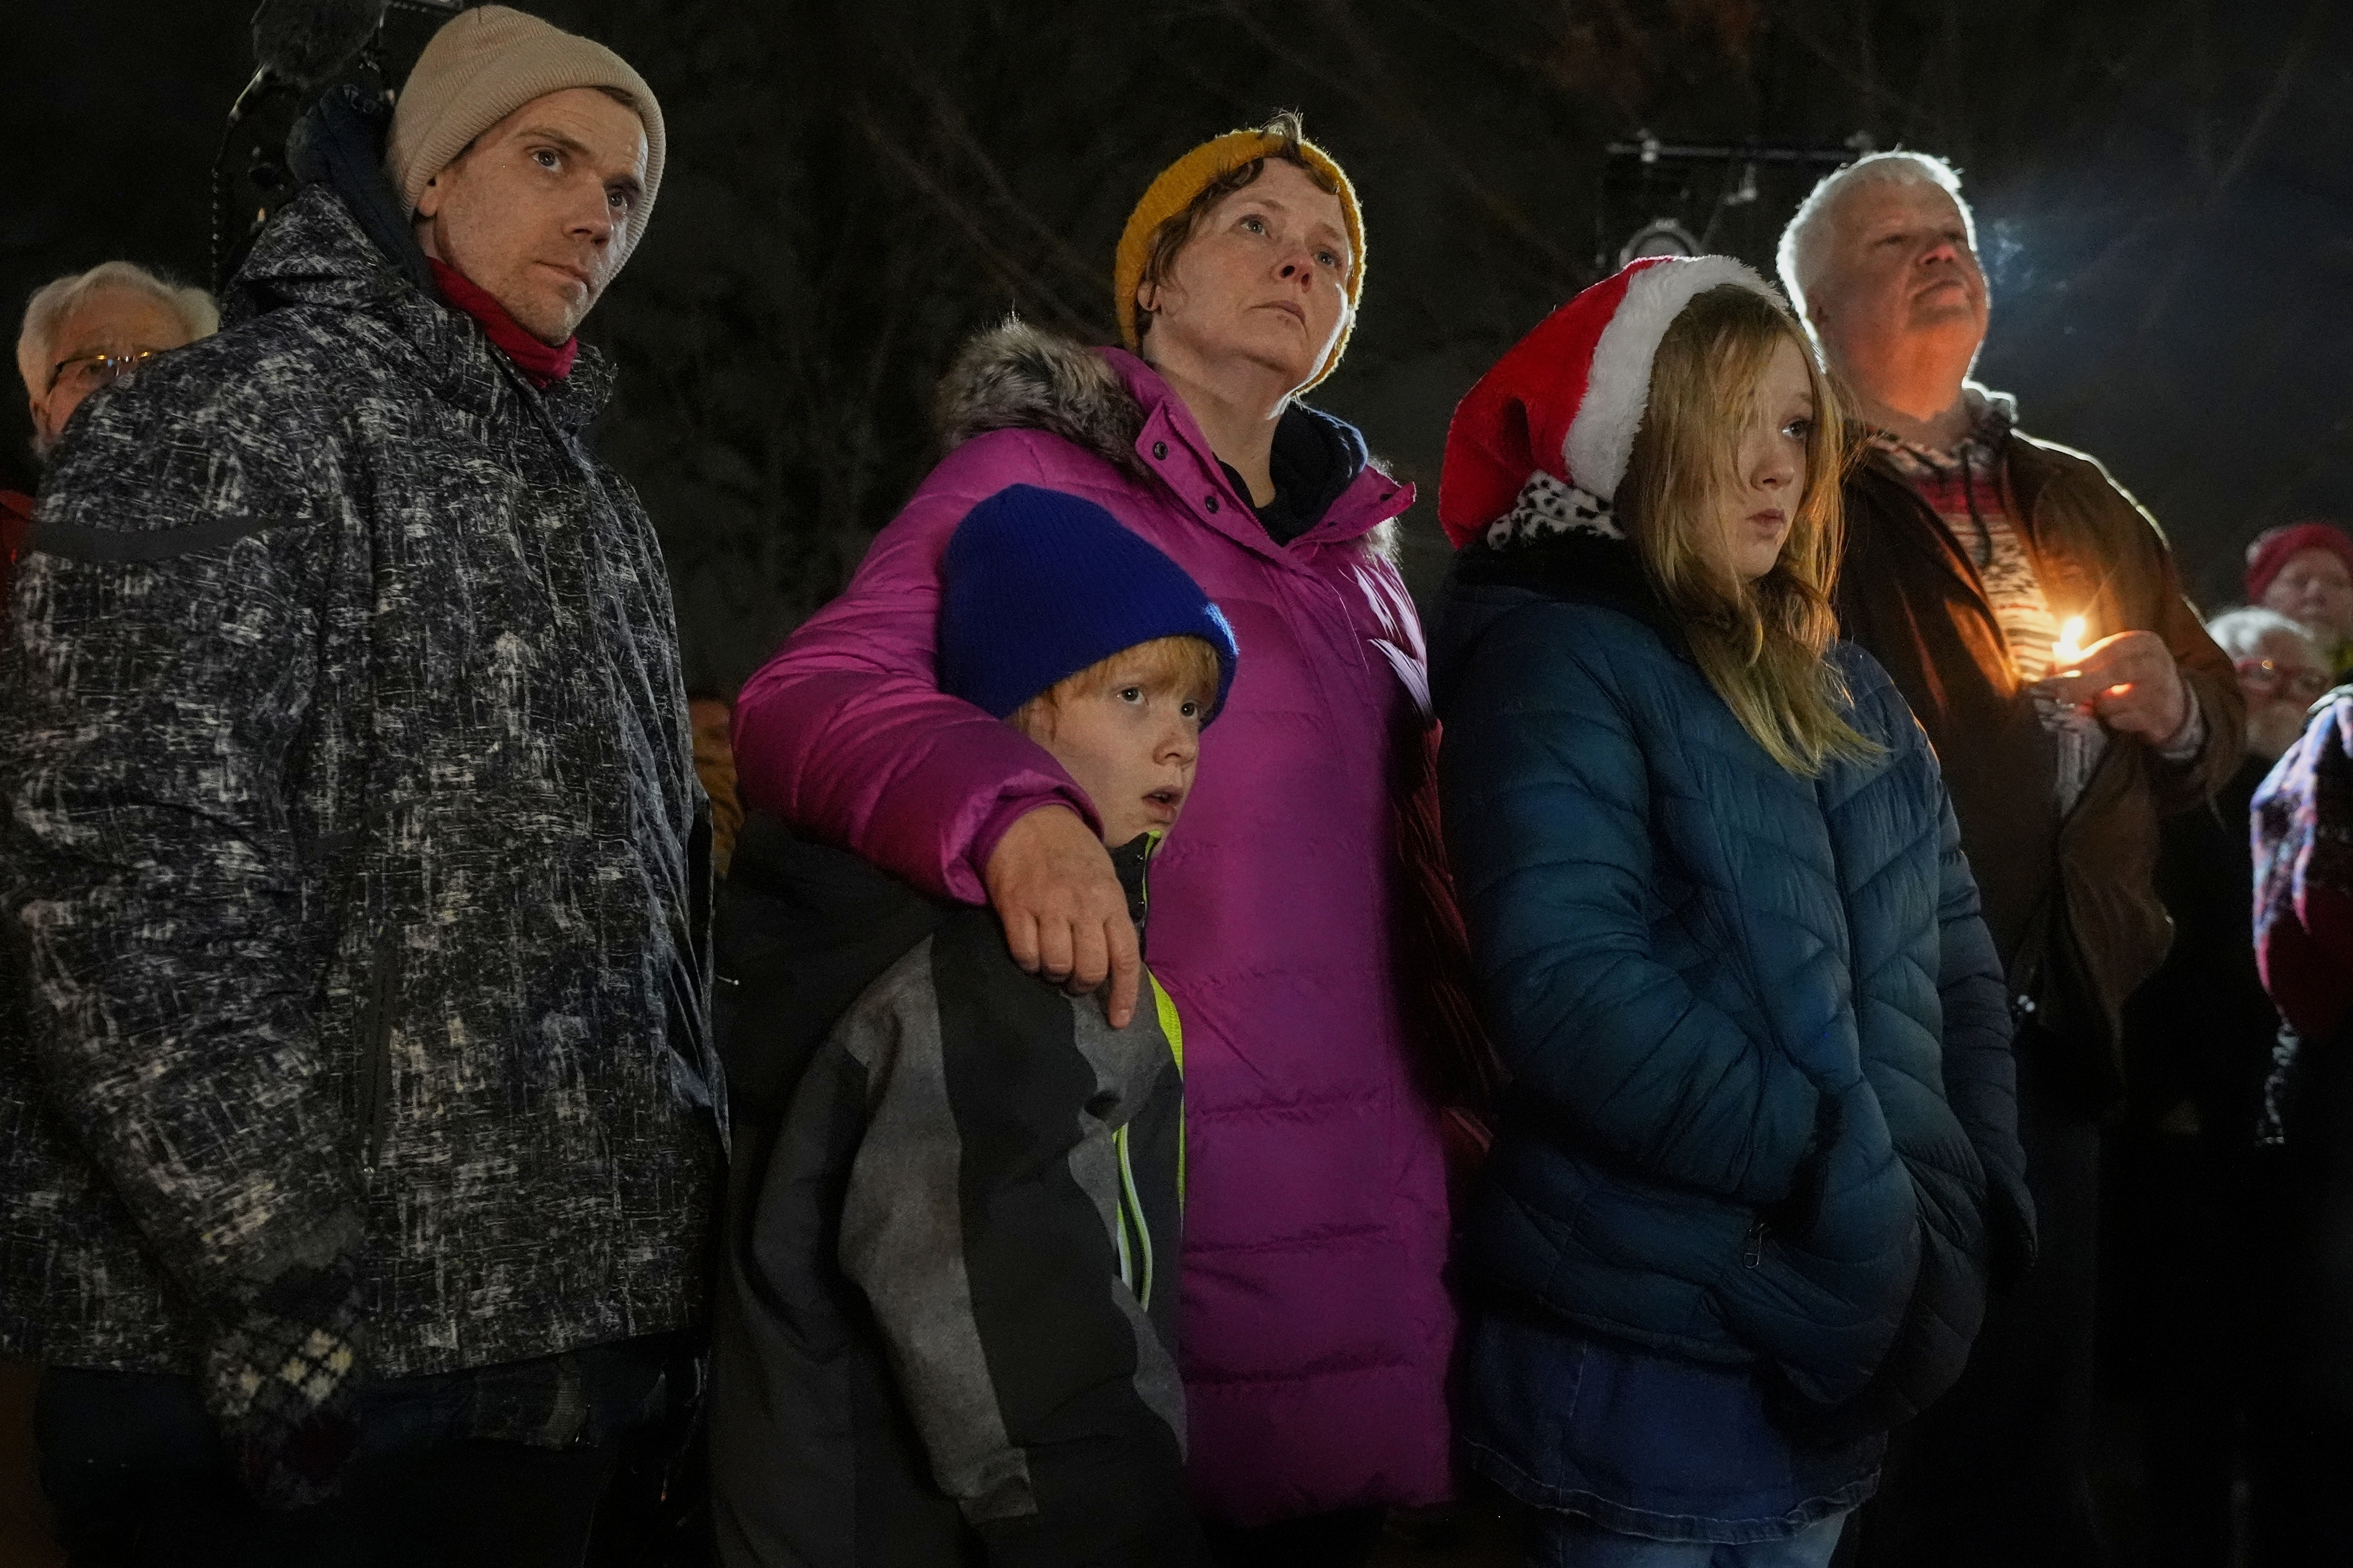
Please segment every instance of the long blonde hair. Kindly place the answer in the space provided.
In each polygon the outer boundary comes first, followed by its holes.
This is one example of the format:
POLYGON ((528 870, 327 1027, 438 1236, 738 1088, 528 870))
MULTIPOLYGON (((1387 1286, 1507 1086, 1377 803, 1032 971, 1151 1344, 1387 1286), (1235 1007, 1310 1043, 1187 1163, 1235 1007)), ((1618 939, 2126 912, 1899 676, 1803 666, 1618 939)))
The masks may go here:
POLYGON ((1831 759, 1861 760, 1882 750, 1852 727, 1846 684, 1823 656, 1838 632, 1831 599, 1844 540, 1840 483, 1845 459, 1841 415, 1831 388, 1793 318, 1775 301, 1747 288, 1725 285, 1699 293, 1667 329, 1653 362, 1647 405, 1616 500, 1616 508, 1651 584, 1683 629, 1702 670, 1744 727, 1779 765, 1795 775, 1818 776, 1831 759), (1736 482, 1740 436, 1757 411, 1763 374, 1778 345, 1786 340, 1803 353, 1815 406, 1804 466, 1804 490, 1772 571, 1750 583, 1728 569, 1720 542, 1721 497, 1736 482))

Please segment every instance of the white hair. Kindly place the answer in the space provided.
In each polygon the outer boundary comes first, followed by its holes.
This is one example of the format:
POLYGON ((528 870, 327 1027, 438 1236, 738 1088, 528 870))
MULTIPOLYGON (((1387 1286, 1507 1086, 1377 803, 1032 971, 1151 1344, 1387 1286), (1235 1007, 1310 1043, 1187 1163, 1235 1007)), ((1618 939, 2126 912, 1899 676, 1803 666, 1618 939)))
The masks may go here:
POLYGON ((1978 247, 1973 212, 1963 195, 1957 173, 1944 159, 1918 152, 1896 151, 1870 154, 1822 178, 1799 205, 1783 231, 1778 247, 1778 270, 1788 296, 1800 316, 1810 320, 1809 298, 1827 270, 1832 216, 1839 201, 1851 187, 1867 183, 1936 187, 1947 195, 1958 209, 1971 252, 1978 247))
POLYGON ((2307 648, 2315 665, 2326 669, 2329 664, 2324 651, 2309 629, 2278 611, 2258 606, 2230 609, 2206 624, 2207 635, 2233 659, 2258 655, 2261 640, 2268 635, 2290 636, 2307 648))
POLYGON ((111 289, 138 292, 164 303, 179 316, 192 342, 210 335, 219 328, 219 311, 210 294, 201 288, 178 285, 129 261, 107 261, 85 272, 61 277, 36 290, 27 302, 16 346, 17 367, 30 395, 37 398, 46 392, 56 332, 69 313, 92 295, 111 289))

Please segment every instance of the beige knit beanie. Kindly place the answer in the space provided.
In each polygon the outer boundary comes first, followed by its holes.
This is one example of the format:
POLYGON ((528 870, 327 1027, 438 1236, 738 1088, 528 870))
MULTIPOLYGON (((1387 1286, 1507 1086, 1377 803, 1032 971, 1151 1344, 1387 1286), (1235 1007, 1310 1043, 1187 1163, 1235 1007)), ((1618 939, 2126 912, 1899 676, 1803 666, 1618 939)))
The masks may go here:
POLYGON ((402 199, 404 213, 413 215, 427 183, 451 163, 471 142, 524 104, 546 94, 575 88, 612 88, 631 95, 649 143, 644 197, 637 218, 639 235, 655 202, 664 168, 665 137, 661 110, 652 90, 638 73, 608 47, 506 6, 486 4, 462 12, 438 30, 420 55, 397 99, 388 139, 385 171, 402 199))

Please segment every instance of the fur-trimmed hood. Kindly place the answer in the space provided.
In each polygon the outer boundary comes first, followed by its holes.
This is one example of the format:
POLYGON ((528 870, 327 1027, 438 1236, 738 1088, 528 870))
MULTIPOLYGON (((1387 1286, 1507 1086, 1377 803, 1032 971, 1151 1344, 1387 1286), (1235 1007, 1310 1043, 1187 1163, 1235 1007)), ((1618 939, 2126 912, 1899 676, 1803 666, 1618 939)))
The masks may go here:
POLYGON ((999 429, 1035 428, 1055 434, 1140 478, 1146 471, 1134 448, 1145 422, 1145 412, 1107 359, 1071 338, 1036 329, 1010 313, 1000 324, 973 336, 957 354, 939 384, 934 404, 934 428, 944 450, 951 450, 975 437, 999 429))
MULTIPOLYGON (((974 336, 957 354, 935 390, 934 426, 944 453, 989 431, 1036 429, 1062 437, 1137 480, 1157 479, 1136 447, 1151 415, 1118 366, 1124 351, 1093 349, 1068 337, 1039 329, 1010 314, 1000 323, 974 336)), ((1335 443, 1347 453, 1346 479, 1352 480, 1368 469, 1388 479, 1389 468, 1369 453, 1355 428, 1324 412, 1295 404, 1286 421, 1301 415, 1333 430, 1335 443)), ((1366 547, 1392 561, 1397 553, 1396 521, 1390 518, 1363 535, 1366 547)))

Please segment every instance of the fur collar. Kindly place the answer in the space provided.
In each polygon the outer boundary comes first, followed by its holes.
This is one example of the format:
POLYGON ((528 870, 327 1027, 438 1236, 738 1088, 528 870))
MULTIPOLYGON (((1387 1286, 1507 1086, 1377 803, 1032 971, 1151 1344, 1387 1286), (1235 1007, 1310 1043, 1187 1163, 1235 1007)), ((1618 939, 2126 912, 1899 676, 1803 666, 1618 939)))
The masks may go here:
POLYGON ((1010 314, 1002 323, 972 338, 959 353, 941 382, 934 401, 934 424, 944 449, 952 449, 976 436, 998 429, 1035 428, 1057 435, 1140 479, 1147 476, 1134 446, 1144 426, 1145 412, 1111 365, 1101 355, 1069 338, 1039 331, 1010 314))
MULTIPOLYGON (((1053 434, 1103 458, 1135 481, 1162 485, 1136 451, 1146 412, 1104 355, 1071 339, 1032 327, 1013 314, 999 324, 973 337, 961 350, 938 385, 934 405, 934 427, 944 450, 951 450, 975 437, 999 429, 1036 429, 1053 434)), ((1398 520, 1393 517, 1366 531, 1359 542, 1370 552, 1395 562, 1398 550, 1398 520)), ((1388 476, 1388 467, 1364 449, 1356 431, 1329 416, 1309 409, 1314 417, 1344 430, 1359 473, 1367 468, 1388 476)))

